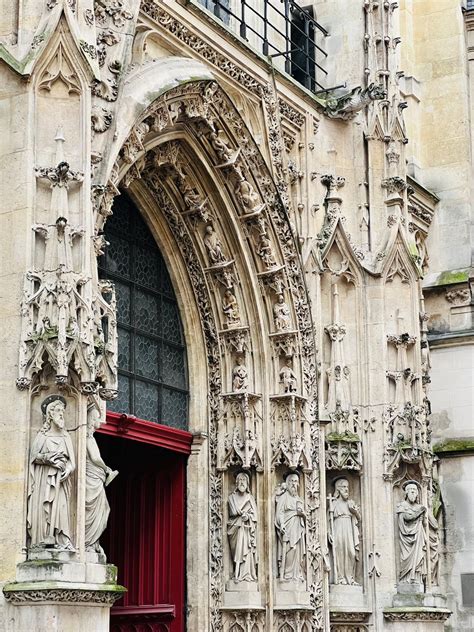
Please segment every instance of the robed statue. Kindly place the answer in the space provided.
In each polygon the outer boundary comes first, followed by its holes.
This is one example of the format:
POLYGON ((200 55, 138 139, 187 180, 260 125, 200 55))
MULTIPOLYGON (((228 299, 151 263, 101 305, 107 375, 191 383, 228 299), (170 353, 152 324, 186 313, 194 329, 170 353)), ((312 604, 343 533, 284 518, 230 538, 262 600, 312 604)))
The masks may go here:
POLYGON ((37 434, 31 447, 29 465, 29 485, 27 519, 28 544, 30 548, 42 547, 74 550, 70 520, 70 508, 72 487, 71 474, 75 469, 75 458, 71 438, 65 427, 64 415, 67 404, 65 398, 60 395, 51 395, 42 402, 43 425, 37 434))
POLYGON ((235 582, 248 581, 257 581, 257 509, 255 500, 250 491, 249 475, 243 471, 236 475, 236 490, 229 495, 228 502, 229 519, 227 525, 227 532, 233 565, 233 578, 235 582))
POLYGON ((424 519, 426 512, 426 507, 418 503, 419 491, 419 486, 416 481, 410 480, 404 483, 403 488, 406 498, 398 504, 396 511, 398 523, 400 550, 400 566, 399 581, 403 583, 423 584, 423 580, 427 573, 426 557, 427 553, 424 519))
POLYGON ((306 544, 305 536, 306 524, 306 516, 304 510, 304 501, 298 496, 299 478, 298 473, 290 473, 283 484, 279 486, 276 496, 275 525, 277 534, 277 549, 278 577, 283 581, 305 581, 305 566, 306 544))
POLYGON ((359 508, 349 496, 349 481, 345 478, 339 478, 335 483, 334 497, 328 497, 328 539, 332 549, 333 571, 333 583, 344 585, 358 585, 355 578, 357 562, 359 558, 359 532, 360 512, 359 508))
POLYGON ((98 408, 93 404, 88 407, 87 418, 86 468, 86 490, 85 513, 85 540, 86 550, 97 552, 101 557, 106 558, 103 550, 99 543, 99 539, 106 528, 110 511, 110 507, 106 496, 105 487, 114 479, 118 472, 112 470, 104 463, 93 432, 101 425, 101 415, 98 408))

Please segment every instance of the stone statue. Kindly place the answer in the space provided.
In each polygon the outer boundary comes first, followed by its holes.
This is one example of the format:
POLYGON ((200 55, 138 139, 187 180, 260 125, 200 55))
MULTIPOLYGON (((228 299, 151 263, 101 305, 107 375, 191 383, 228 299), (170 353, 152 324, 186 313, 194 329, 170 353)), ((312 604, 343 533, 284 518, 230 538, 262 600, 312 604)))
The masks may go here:
POLYGON ((345 478, 339 478, 335 483, 334 497, 328 496, 328 536, 329 542, 332 547, 333 565, 333 583, 344 585, 358 585, 355 579, 357 562, 359 558, 359 533, 360 511, 358 506, 349 497, 349 481, 345 478))
POLYGON ((291 355, 285 359, 285 364, 280 371, 279 375, 280 381, 283 385, 284 393, 291 393, 296 392, 297 377, 292 367, 292 360, 291 355))
POLYGON ((276 266, 276 261, 273 250, 271 242, 267 234, 260 234, 259 240, 256 251, 257 255, 261 258, 264 264, 267 268, 271 268, 276 266))
POLYGON ((235 296, 230 289, 227 289, 224 294, 222 302, 222 308, 227 320, 227 324, 229 327, 236 326, 240 324, 240 317, 239 306, 237 300, 235 296))
POLYGON ((249 214, 253 213, 257 211, 261 208, 260 200, 258 195, 252 185, 246 179, 242 177, 238 182, 235 188, 235 192, 240 198, 244 207, 244 213, 249 214))
POLYGON ((244 364, 244 355, 238 355, 236 359, 236 364, 233 369, 232 374, 232 388, 233 392, 237 392, 246 391, 248 388, 248 372, 246 367, 244 364))
POLYGON ((209 261, 211 265, 216 265, 221 264, 226 262, 226 259, 223 253, 222 244, 220 240, 214 230, 211 224, 206 226, 204 240, 204 244, 208 253, 209 261))
POLYGON ((279 487, 276 497, 275 524, 277 535, 277 553, 278 577, 283 581, 305 581, 305 568, 304 564, 306 552, 305 529, 306 518, 304 510, 304 502, 298 495, 299 477, 297 473, 289 473, 286 478, 286 482, 279 487))
POLYGON ((291 325, 290 316, 290 310, 288 306, 284 300, 283 294, 279 294, 277 302, 273 305, 273 310, 275 325, 277 331, 285 331, 289 330, 291 325))
POLYGON ((411 480, 404 482, 403 489, 405 493, 405 500, 398 504, 396 511, 398 519, 398 524, 400 548, 400 570, 399 581, 403 583, 422 584, 426 573, 426 536, 423 522, 426 512, 426 508, 417 502, 419 495, 419 486, 416 481, 411 480))
POLYGON ((255 500, 250 491, 249 475, 241 471, 236 477, 236 484, 235 491, 230 494, 228 500, 229 519, 227 525, 227 533, 234 567, 233 578, 235 582, 248 581, 257 581, 257 509, 255 500))
POLYGON ((42 402, 41 407, 44 421, 32 444, 29 466, 29 488, 27 518, 27 530, 30 547, 44 547, 74 550, 70 522, 70 507, 72 484, 70 475, 75 469, 75 459, 73 447, 68 431, 64 429, 64 412, 67 404, 65 398, 59 395, 51 395, 42 402))
POLYGON ((118 472, 110 469, 102 460, 98 446, 93 433, 101 425, 101 417, 100 412, 94 404, 88 407, 87 426, 86 461, 86 490, 85 513, 85 539, 86 549, 94 551, 105 558, 103 550, 99 543, 99 539, 107 525, 110 509, 104 488, 114 479, 118 472))

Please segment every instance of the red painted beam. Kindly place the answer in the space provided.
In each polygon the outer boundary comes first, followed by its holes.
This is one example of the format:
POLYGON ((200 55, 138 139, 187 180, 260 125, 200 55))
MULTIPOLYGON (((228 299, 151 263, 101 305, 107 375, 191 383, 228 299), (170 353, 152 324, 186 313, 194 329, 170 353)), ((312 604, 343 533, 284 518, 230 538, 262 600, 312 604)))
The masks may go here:
POLYGON ((192 434, 188 432, 163 425, 138 419, 132 415, 109 412, 107 412, 106 421, 96 432, 112 436, 127 438, 157 446, 179 453, 189 455, 191 451, 191 446, 193 438, 192 434))

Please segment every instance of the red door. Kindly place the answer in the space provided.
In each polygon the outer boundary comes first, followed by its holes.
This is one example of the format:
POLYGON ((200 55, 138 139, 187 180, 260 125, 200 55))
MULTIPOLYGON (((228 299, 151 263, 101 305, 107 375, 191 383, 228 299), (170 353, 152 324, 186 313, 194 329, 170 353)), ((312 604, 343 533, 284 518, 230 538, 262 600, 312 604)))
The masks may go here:
POLYGON ((183 632, 185 623, 184 611, 185 603, 185 468, 192 438, 190 433, 116 414, 109 414, 106 423, 97 438, 105 463, 120 473, 107 490, 111 511, 108 526, 101 541, 109 562, 118 566, 118 582, 129 591, 111 610, 111 632, 183 632))

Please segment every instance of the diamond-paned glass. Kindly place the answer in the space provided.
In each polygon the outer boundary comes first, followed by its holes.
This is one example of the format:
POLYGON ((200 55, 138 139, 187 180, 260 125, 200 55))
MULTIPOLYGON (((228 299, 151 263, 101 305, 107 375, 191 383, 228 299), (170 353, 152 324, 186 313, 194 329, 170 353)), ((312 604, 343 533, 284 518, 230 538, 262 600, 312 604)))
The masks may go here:
POLYGON ((139 380, 135 380, 135 415, 141 419, 148 420, 154 420, 160 418, 159 403, 159 386, 151 383, 139 380))
POLYGON ((162 318, 163 322, 162 335, 165 340, 179 344, 182 344, 181 325, 178 308, 176 302, 173 302, 167 299, 162 299, 162 318))
POLYGON ((156 381, 160 381, 159 356, 159 350, 161 345, 158 341, 151 338, 139 335, 136 335, 134 348, 135 370, 136 374, 156 381))
POLYGON ((186 393, 180 391, 176 391, 162 387, 162 415, 163 419, 162 423, 182 429, 187 429, 187 415, 188 397, 186 393))
POLYGON ((125 284, 121 282, 115 281, 115 287, 117 306, 117 314, 118 322, 122 324, 126 325, 130 324, 131 312, 131 295, 130 286, 125 284))
POLYGON ((187 429, 188 415, 187 362, 179 310, 170 277, 150 229, 127 195, 123 194, 114 201, 113 212, 105 227, 105 236, 110 245, 100 260, 99 269, 101 277, 109 279, 115 283, 117 304, 119 388, 119 397, 108 405, 113 412, 130 413, 143 420, 161 423, 183 429, 187 429))
POLYGON ((131 368, 131 352, 130 348, 131 344, 131 332, 119 326, 118 329, 118 368, 129 372, 131 368))
POLYGON ((136 289, 134 296, 134 322, 137 328, 143 331, 158 335, 160 333, 161 317, 161 299, 159 296, 149 292, 138 289, 136 289))
POLYGON ((129 378, 119 372, 118 379, 118 395, 116 399, 111 401, 108 405, 108 407, 111 411, 121 413, 128 412, 130 409, 130 378, 129 378))

